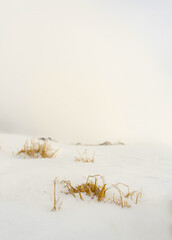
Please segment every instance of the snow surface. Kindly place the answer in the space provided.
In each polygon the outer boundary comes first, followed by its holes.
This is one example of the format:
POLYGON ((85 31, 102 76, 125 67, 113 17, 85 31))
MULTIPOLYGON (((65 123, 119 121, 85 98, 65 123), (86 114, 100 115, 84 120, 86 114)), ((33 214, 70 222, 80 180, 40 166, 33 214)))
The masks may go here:
POLYGON ((111 239, 124 240, 128 239, 137 240, 168 240, 172 238, 172 147, 163 145, 140 144, 136 144, 121 146, 87 146, 88 154, 95 152, 95 163, 89 163, 75 162, 73 157, 77 156, 77 150, 82 152, 86 147, 72 145, 53 143, 53 147, 61 148, 54 159, 38 159, 24 158, 15 154, 24 143, 27 137, 20 136, 0 134, 0 140, 0 240, 33 240, 76 239, 111 239), (66 195, 59 192, 63 204, 61 210, 54 212, 51 211, 53 207, 53 180, 57 176, 61 179, 70 179, 73 185, 78 183, 85 182, 86 176, 94 174, 99 174, 105 177, 106 183, 110 184, 120 182, 128 184, 132 190, 143 188, 143 195, 141 201, 130 208, 122 208, 114 204, 91 201, 81 201, 79 197, 75 199, 72 195, 66 195))

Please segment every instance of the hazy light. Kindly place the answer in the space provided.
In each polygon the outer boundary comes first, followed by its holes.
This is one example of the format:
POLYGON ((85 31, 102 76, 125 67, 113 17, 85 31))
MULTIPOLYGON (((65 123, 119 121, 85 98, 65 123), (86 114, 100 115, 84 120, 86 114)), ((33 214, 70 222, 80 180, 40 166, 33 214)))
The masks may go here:
POLYGON ((135 139, 172 141, 172 130, 171 124, 172 118, 171 71, 169 63, 169 52, 171 52, 171 18, 170 9, 171 5, 170 1, 163 2, 151 1, 151 5, 140 1, 92 1, 14 1, 4 1, 0 10, 0 18, 2 27, 0 31, 0 62, 1 66, 0 75, 1 82, 0 91, 0 108, 1 112, 0 125, 0 131, 30 134, 54 136, 60 140, 71 141, 80 141, 91 142, 109 140, 113 141, 118 140, 129 141, 135 139))

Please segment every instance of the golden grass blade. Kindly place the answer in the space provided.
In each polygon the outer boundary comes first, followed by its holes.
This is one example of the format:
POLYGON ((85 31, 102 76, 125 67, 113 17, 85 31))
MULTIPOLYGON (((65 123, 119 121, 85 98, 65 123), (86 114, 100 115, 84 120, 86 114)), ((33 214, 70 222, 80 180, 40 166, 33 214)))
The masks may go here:
POLYGON ((62 204, 62 202, 60 202, 60 196, 57 200, 56 195, 56 184, 58 179, 57 176, 54 180, 54 205, 52 211, 56 211, 58 208, 60 211, 62 204), (57 208, 57 203, 59 203, 59 205, 57 208))
POLYGON ((137 194, 136 201, 136 205, 138 202, 138 198, 140 197, 141 199, 142 195, 142 192, 140 192, 137 194))
POLYGON ((113 184, 113 185, 118 191, 121 197, 122 195, 125 196, 125 195, 120 189, 118 186, 113 184))
POLYGON ((82 196, 80 191, 79 190, 79 195, 81 200, 83 200, 82 196))
POLYGON ((118 183, 114 185, 118 186, 116 185, 122 185, 128 188, 128 194, 129 192, 129 186, 126 184, 122 183, 118 183))
POLYGON ((132 200, 132 196, 138 192, 136 191, 134 191, 129 193, 124 197, 127 198, 130 196, 132 200))
POLYGON ((105 196, 106 188, 105 189, 106 185, 105 183, 98 197, 98 201, 101 201, 104 196, 105 196))

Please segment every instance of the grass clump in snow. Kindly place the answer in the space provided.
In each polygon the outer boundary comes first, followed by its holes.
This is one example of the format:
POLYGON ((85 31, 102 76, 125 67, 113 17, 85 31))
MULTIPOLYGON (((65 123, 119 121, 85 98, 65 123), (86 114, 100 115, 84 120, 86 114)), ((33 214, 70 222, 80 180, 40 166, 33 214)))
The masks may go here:
MULTIPOLYGON (((67 191, 63 192, 64 193, 73 195, 76 199, 77 193, 82 201, 83 200, 84 200, 83 196, 84 194, 91 198, 92 199, 96 199, 96 201, 101 202, 101 201, 109 203, 113 203, 123 208, 125 207, 130 208, 133 203, 137 204, 140 197, 141 199, 142 195, 142 191, 129 191, 129 186, 125 184, 121 183, 114 184, 109 187, 108 188, 106 183, 105 185, 104 179, 102 176, 98 175, 94 175, 92 176, 88 176, 86 182, 81 184, 77 184, 76 186, 72 186, 71 181, 69 180, 63 180, 58 183, 61 183, 67 191), (122 189, 124 186, 127 190, 127 192, 122 189)), ((56 198, 56 186, 57 178, 55 178, 54 183, 54 206, 53 210, 56 210, 56 206, 59 200, 59 199, 56 198)))
POLYGON ((95 153, 93 154, 92 158, 88 157, 87 153, 87 149, 86 148, 82 154, 78 151, 79 157, 75 157, 75 161, 80 162, 88 163, 89 162, 94 163, 94 159, 95 153))
POLYGON ((122 207, 132 207, 130 206, 134 203, 137 204, 140 197, 141 199, 142 195, 142 190, 140 191, 135 190, 130 192, 129 187, 127 184, 121 183, 116 183, 118 184, 113 184, 111 188, 112 194, 108 200, 109 201, 118 205, 122 207), (126 190, 127 188, 127 192, 126 190))
POLYGON ((53 158, 57 152, 58 150, 59 149, 53 150, 50 145, 46 141, 43 143, 37 142, 33 139, 32 138, 30 143, 29 144, 27 140, 20 151, 18 151, 17 155, 24 154, 32 158, 53 158))
POLYGON ((107 192, 106 184, 104 184, 104 181, 102 177, 98 175, 93 175, 95 176, 88 176, 87 180, 86 182, 79 185, 77 185, 74 187, 72 186, 70 181, 66 181, 64 180, 60 182, 65 185, 63 186, 68 189, 67 190, 66 194, 72 194, 75 198, 77 193, 78 193, 81 200, 83 200, 82 194, 84 193, 93 199, 95 197, 99 202, 103 200, 105 196, 106 190, 107 192), (102 185, 98 184, 98 180, 97 177, 101 178, 102 180, 102 185))

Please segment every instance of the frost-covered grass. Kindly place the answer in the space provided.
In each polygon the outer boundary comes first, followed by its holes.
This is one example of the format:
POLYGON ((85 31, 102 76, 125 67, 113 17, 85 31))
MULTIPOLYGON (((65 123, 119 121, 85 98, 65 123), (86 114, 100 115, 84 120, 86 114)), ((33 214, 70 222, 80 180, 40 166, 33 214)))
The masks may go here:
POLYGON ((0 144, 2 147, 0 151, 0 239, 5 240, 31 240, 45 240, 49 239, 54 240, 58 238, 62 240, 71 239, 92 239, 145 240, 170 240, 172 228, 172 147, 163 145, 136 144, 121 146, 87 146, 90 156, 96 151, 96 161, 93 163, 74 162, 74 157, 77 151, 83 152, 85 147, 63 144, 52 143, 52 149, 60 149, 56 157, 48 159, 41 159, 25 158, 21 156, 16 156, 17 149, 21 149, 25 141, 26 137, 11 135, 6 135, 0 134, 0 144), (62 205, 60 210, 52 213, 54 190, 53 181, 56 176, 60 179, 70 179, 73 186, 86 182, 88 175, 98 175, 104 176, 107 184, 116 183, 120 182, 131 186, 130 192, 133 190, 142 188, 143 196, 137 205, 133 204, 131 208, 122 208, 114 204, 107 204, 102 201, 93 200, 82 194, 84 201, 81 201, 79 196, 75 198, 70 194, 67 195, 61 192, 61 187, 58 183, 56 187, 57 198, 62 205))

